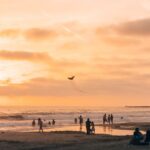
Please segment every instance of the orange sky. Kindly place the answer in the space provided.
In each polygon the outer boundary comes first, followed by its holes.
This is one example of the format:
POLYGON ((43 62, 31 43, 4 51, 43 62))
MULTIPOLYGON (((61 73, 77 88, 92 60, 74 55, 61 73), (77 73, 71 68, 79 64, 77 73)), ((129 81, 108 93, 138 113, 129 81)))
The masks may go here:
POLYGON ((150 96, 149 92, 150 86, 150 48, 149 44, 150 40, 150 1, 148 0, 69 0, 5 0, 0 0, 0 90, 0 105, 46 105, 89 106, 113 106, 136 105, 150 105, 150 96), (67 81, 67 76, 76 75, 75 81, 67 81))

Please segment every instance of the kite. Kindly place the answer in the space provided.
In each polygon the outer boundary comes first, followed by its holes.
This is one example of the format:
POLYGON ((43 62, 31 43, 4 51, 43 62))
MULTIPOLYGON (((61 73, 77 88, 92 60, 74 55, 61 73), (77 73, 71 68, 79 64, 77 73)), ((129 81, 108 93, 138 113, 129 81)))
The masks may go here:
POLYGON ((72 77, 68 77, 68 80, 74 80, 75 76, 70 76, 72 77))

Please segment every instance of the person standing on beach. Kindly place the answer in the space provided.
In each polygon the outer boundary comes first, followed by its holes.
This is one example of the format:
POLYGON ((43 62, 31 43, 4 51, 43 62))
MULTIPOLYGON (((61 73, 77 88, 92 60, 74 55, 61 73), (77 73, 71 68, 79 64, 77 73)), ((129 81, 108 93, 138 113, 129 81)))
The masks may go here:
POLYGON ((79 117, 80 130, 82 130, 83 118, 81 114, 79 117))
POLYGON ((32 126, 34 127, 36 124, 35 120, 32 121, 32 126))
POLYGON ((55 125, 55 119, 52 120, 52 125, 55 125))
POLYGON ((110 126, 111 120, 111 115, 108 115, 108 119, 107 119, 110 126))
POLYGON ((107 117, 106 112, 103 117, 103 124, 104 126, 107 121, 107 117))
POLYGON ((88 118, 86 122, 86 127, 87 135, 89 135, 91 131, 91 122, 89 118, 88 118))
POLYGON ((48 125, 51 126, 51 122, 49 120, 48 125))
POLYGON ((42 122, 41 118, 39 118, 39 123, 38 121, 39 125, 39 132, 42 132, 43 134, 43 120, 42 122))
POLYGON ((110 116, 111 124, 113 124, 113 118, 114 118, 112 113, 110 116))

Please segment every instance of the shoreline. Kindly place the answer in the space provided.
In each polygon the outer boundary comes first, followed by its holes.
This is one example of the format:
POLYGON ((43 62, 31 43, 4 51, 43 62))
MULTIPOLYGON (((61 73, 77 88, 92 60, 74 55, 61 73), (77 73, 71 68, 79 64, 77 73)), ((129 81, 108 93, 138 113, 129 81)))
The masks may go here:
MULTIPOLYGON (((75 131, 54 131, 48 132, 48 131, 43 133, 35 132, 0 132, 0 149, 5 150, 10 150, 8 149, 15 150, 54 150, 85 150, 83 149, 92 150, 121 150, 119 149, 126 150, 138 150, 136 149, 144 150, 149 149, 150 146, 143 147, 131 146, 129 144, 129 140, 130 142, 132 136, 130 135, 118 135, 98 134, 88 135, 87 136, 85 132, 75 131)), ((129 127, 137 127, 137 126, 141 128, 142 129, 147 129, 144 127, 146 127, 150 126, 150 123, 122 123, 120 124, 116 124, 112 125, 112 128, 116 128, 119 130, 123 131, 122 126, 125 126, 131 129, 133 133, 133 129, 129 127)))

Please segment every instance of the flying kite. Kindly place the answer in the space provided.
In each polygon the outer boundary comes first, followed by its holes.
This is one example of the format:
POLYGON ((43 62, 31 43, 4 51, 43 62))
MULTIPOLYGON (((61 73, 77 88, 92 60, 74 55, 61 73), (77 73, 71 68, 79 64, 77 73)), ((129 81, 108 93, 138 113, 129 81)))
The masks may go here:
POLYGON ((75 76, 70 76, 72 77, 68 77, 68 80, 74 80, 75 76))
POLYGON ((70 83, 75 90, 79 92, 84 93, 84 91, 80 89, 74 80, 75 78, 75 76, 71 76, 66 79, 70 80, 70 83))

